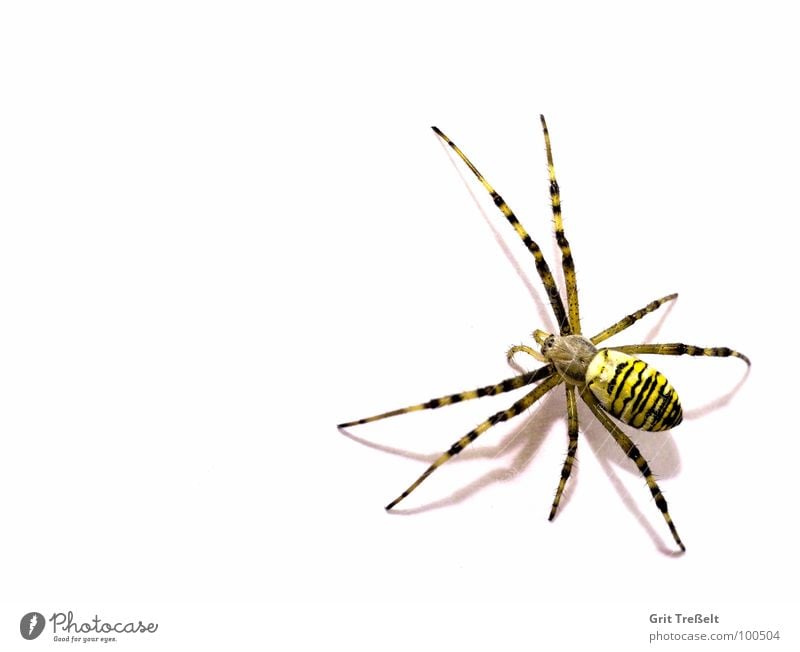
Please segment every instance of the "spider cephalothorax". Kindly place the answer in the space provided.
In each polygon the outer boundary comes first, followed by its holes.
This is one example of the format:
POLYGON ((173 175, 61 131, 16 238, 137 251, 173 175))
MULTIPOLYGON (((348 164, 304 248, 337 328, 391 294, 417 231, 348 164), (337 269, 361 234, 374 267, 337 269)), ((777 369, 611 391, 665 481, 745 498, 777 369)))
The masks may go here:
MULTIPOLYGON (((562 376, 565 382, 574 385, 585 385, 587 371, 591 363, 598 353, 597 348, 587 339, 581 335, 569 335, 563 336, 547 335, 541 344, 541 356, 543 362, 551 362, 562 376)), ((533 335, 539 341, 544 332, 537 330, 533 335)))
POLYGON ((536 329, 533 335, 541 350, 525 345, 512 346, 507 353, 509 362, 517 352, 524 352, 546 364, 542 367, 484 387, 432 399, 426 402, 338 425, 344 428, 414 411, 437 408, 466 400, 512 391, 536 383, 540 383, 508 408, 491 416, 462 437, 430 465, 420 477, 385 507, 390 510, 419 486, 434 471, 493 426, 521 414, 552 389, 564 382, 566 394, 569 445, 549 518, 554 518, 575 459, 579 431, 576 391, 599 421, 640 471, 678 546, 685 550, 668 510, 667 504, 646 461, 635 445, 609 415, 640 430, 661 431, 677 426, 682 421, 682 410, 677 393, 661 372, 634 356, 642 354, 737 357, 751 364, 745 355, 726 347, 705 348, 680 343, 627 345, 598 349, 597 345, 624 330, 678 295, 672 294, 653 301, 590 338, 582 336, 575 269, 571 249, 564 232, 559 189, 555 174, 548 130, 544 117, 540 116, 545 141, 555 236, 561 251, 567 298, 566 309, 549 267, 538 245, 534 242, 506 203, 456 145, 437 128, 432 129, 458 155, 489 193, 497 206, 533 256, 536 269, 545 289, 560 331, 558 336, 536 329))

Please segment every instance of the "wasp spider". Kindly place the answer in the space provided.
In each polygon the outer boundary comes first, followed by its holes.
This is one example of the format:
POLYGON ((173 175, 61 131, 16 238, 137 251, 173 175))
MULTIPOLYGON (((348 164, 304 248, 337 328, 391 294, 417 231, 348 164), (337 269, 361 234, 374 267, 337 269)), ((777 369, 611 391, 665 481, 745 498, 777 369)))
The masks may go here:
POLYGON ((647 462, 631 439, 622 431, 612 417, 635 428, 647 431, 663 431, 676 426, 682 421, 682 411, 678 395, 665 376, 635 355, 644 354, 738 357, 750 365, 748 357, 727 347, 706 348, 679 343, 623 345, 612 348, 598 348, 599 344, 622 331, 678 295, 672 294, 657 299, 589 338, 582 334, 574 261, 563 227, 559 189, 555 174, 549 135, 544 117, 540 116, 545 141, 555 237, 561 252, 567 299, 566 309, 549 267, 538 245, 531 238, 508 205, 458 147, 437 126, 432 129, 458 156, 478 179, 533 256, 536 269, 542 281, 559 328, 559 334, 550 334, 538 329, 532 334, 540 350, 524 345, 513 346, 507 353, 509 362, 516 353, 525 352, 545 364, 539 368, 485 387, 432 399, 427 402, 340 424, 341 429, 419 410, 434 409, 468 400, 507 392, 538 383, 534 388, 506 409, 496 413, 468 432, 443 453, 404 491, 385 507, 389 511, 412 492, 439 467, 461 451, 493 426, 519 415, 550 391, 563 383, 566 392, 568 448, 549 518, 554 519, 576 456, 579 427, 576 394, 581 398, 641 473, 678 546, 685 550, 663 496, 647 462))

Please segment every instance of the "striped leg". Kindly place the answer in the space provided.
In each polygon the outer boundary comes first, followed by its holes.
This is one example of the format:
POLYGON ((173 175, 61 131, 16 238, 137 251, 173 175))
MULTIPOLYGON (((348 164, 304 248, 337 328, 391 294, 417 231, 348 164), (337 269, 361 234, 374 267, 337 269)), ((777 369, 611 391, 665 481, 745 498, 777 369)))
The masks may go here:
POLYGON ((472 172, 489 193, 497 206, 515 230, 533 256, 536 268, 545 288, 561 334, 570 334, 570 324, 559 292, 550 269, 538 245, 529 235, 513 212, 503 199, 486 180, 478 170, 456 145, 439 129, 433 125, 432 130, 447 143, 472 172))
POLYGON ((626 329, 646 315, 657 310, 660 306, 669 301, 676 299, 678 294, 674 293, 653 301, 642 308, 628 315, 616 323, 591 338, 592 343, 595 345, 626 329))
POLYGON ((559 185, 556 179, 549 133, 544 116, 540 114, 540 119, 544 135, 549 178, 549 187, 554 224, 555 236, 562 253, 562 265, 566 284, 570 326, 572 334, 581 334, 576 274, 574 263, 569 243, 565 235, 562 217, 559 185))
POLYGON ((496 413, 468 433, 452 445, 449 449, 433 462, 425 472, 401 494, 386 506, 385 510, 390 510, 412 492, 440 466, 459 453, 483 433, 498 423, 506 421, 522 413, 548 392, 562 382, 560 375, 554 374, 507 409, 496 413))
POLYGON ((667 524, 676 542, 683 552, 685 547, 679 536, 669 513, 667 503, 657 484, 648 464, 638 449, 629 437, 623 433, 608 415, 604 411, 590 390, 586 388, 582 392, 581 396, 597 418, 611 435, 626 454, 634 462, 646 481, 651 493, 667 524))
POLYGON ((569 478, 575 460, 578 442, 578 419, 577 404, 575 396, 575 388, 571 385, 567 385, 566 390, 568 421, 568 431, 569 441, 567 455, 562 468, 560 480, 548 520, 553 520, 557 512, 566 483, 569 478))
POLYGON ((339 424, 337 428, 345 428, 411 412, 429 409, 434 409, 472 399, 508 392, 544 379, 553 374, 555 369, 550 365, 505 380, 497 384, 487 386, 468 391, 432 399, 424 403, 394 410, 358 420, 339 424))
POLYGON ((625 345, 613 347, 616 350, 630 354, 686 355, 697 356, 724 357, 736 357, 745 361, 749 367, 752 364, 747 356, 739 352, 726 347, 701 347, 679 343, 668 343, 664 344, 647 344, 625 345))

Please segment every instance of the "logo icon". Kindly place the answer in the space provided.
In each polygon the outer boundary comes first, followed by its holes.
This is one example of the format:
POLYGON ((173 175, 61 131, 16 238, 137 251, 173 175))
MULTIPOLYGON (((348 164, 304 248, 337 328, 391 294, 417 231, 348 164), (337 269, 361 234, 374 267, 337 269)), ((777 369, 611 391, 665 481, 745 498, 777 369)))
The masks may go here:
POLYGON ((45 626, 45 618, 41 613, 35 612, 31 612, 24 615, 20 622, 20 632, 23 638, 30 640, 36 639, 42 632, 45 626))

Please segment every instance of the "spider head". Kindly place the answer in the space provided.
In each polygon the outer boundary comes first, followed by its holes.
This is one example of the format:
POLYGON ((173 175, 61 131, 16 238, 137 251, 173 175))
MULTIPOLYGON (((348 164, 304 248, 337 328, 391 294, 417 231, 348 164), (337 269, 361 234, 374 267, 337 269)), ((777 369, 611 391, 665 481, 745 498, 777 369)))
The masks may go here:
POLYGON ((541 354, 548 362, 552 363, 568 383, 579 385, 585 383, 586 374, 589 364, 597 353, 596 347, 587 339, 580 335, 572 335, 558 336, 537 331, 533 336, 541 346, 541 354))
POLYGON ((535 336, 536 340, 540 345, 542 355, 549 360, 548 353, 551 352, 556 343, 556 336, 552 334, 547 334, 540 331, 536 331, 535 336), (537 334, 541 334, 537 338, 537 334))

